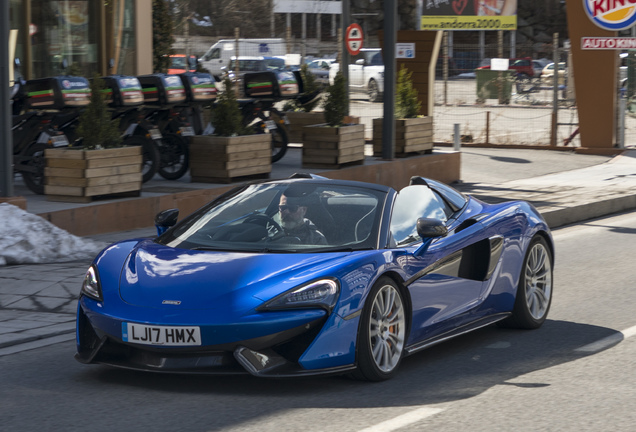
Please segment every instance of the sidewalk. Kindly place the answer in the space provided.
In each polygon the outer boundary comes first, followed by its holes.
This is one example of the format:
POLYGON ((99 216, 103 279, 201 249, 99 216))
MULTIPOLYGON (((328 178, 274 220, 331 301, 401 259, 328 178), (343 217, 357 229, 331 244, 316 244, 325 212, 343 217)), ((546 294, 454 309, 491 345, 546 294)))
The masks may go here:
MULTIPOLYGON (((632 149, 615 158, 538 150, 463 148, 462 152, 461 183, 452 186, 487 202, 495 202, 512 199, 529 200, 540 210, 552 228, 630 209, 636 208, 636 150, 632 149)), ((9 266, 0 266, 0 356, 74 339, 75 317, 79 289, 90 260, 63 263, 9 266)), ((299 149, 292 148, 282 161, 274 165, 271 178, 284 178, 298 171, 299 149)), ((37 214, 54 208, 73 204, 48 202, 42 197, 33 195, 18 183, 15 194, 21 194, 27 198, 30 212, 37 214)), ((158 191, 188 190, 215 186, 190 183, 187 178, 175 182, 154 179, 147 184, 147 189, 158 191)), ((151 236, 156 234, 153 226, 142 229, 91 236, 95 241, 112 242, 125 238, 151 236)))

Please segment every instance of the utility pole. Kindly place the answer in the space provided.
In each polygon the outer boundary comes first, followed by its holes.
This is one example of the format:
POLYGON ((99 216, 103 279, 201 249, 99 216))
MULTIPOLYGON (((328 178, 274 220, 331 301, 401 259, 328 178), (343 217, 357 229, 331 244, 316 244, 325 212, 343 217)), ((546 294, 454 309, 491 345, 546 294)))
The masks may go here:
POLYGON ((342 40, 340 42, 342 52, 340 69, 345 80, 346 86, 346 115, 349 115, 349 103, 350 99, 349 94, 349 70, 350 56, 345 44, 347 26, 351 25, 350 0, 342 0, 341 28, 342 40))
POLYGON ((552 120, 551 131, 550 146, 557 146, 558 113, 558 91, 559 85, 558 81, 559 63, 559 34, 554 32, 553 39, 553 60, 554 66, 553 89, 553 105, 552 120))
POLYGON ((0 197, 10 197, 14 196, 12 163, 13 153, 12 149, 13 145, 11 129, 11 118, 9 86, 9 68, 14 66, 9 63, 8 39, 9 31, 9 0, 0 0, 0 197))
POLYGON ((384 0, 384 26, 383 61, 385 66, 384 77, 384 111, 382 135, 382 158, 386 160, 394 159, 395 149, 395 104, 396 82, 396 53, 397 31, 397 4, 396 0, 384 0))

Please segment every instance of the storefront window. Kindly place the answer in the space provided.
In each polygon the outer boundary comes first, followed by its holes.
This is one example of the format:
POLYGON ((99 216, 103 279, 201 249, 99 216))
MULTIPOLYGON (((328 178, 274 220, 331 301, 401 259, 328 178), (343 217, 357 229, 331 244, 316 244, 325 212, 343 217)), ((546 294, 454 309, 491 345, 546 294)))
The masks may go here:
POLYGON ((37 29, 31 38, 33 53, 33 78, 57 75, 64 72, 63 60, 66 60, 68 67, 72 66, 80 75, 91 76, 97 70, 98 52, 97 31, 98 27, 97 10, 98 2, 85 0, 31 0, 32 22, 32 28, 37 29))
POLYGON ((114 45, 112 51, 112 58, 114 61, 114 70, 116 74, 131 75, 135 75, 135 31, 134 27, 135 23, 135 7, 134 0, 111 0, 112 9, 114 41, 114 45))

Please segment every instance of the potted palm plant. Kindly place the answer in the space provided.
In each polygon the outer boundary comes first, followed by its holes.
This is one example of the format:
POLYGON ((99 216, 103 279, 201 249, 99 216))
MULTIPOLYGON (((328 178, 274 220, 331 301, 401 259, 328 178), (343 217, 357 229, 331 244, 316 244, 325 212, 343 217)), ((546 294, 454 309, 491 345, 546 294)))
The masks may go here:
POLYGON ((190 148, 190 171, 192 182, 230 183, 237 178, 248 176, 263 176, 268 177, 271 170, 271 139, 269 134, 253 134, 251 129, 245 126, 238 102, 236 98, 232 80, 227 76, 223 82, 224 91, 219 95, 216 102, 211 108, 211 123, 213 130, 212 135, 201 135, 193 136, 190 148))
POLYGON ((303 167, 316 168, 338 168, 344 165, 363 163, 365 155, 364 125, 358 124, 345 123, 347 102, 346 91, 346 80, 339 70, 334 79, 334 83, 327 88, 325 100, 323 106, 326 124, 311 125, 303 127, 303 140, 302 161, 303 167))
MULTIPOLYGON (((417 153, 431 153, 433 146, 433 130, 432 117, 425 117, 418 114, 421 107, 416 89, 412 86, 412 74, 403 64, 398 73, 396 85, 395 124, 395 155, 401 157, 417 153)), ((383 118, 375 118, 373 122, 373 143, 374 155, 378 156, 382 154, 382 129, 383 118)))
MULTIPOLYGON (((48 200, 59 201, 89 202, 98 197, 139 196, 142 185, 142 148, 138 146, 125 147, 121 145, 121 136, 117 121, 113 121, 105 100, 105 83, 99 76, 95 75, 90 85, 90 93, 87 86, 85 102, 75 94, 72 102, 76 106, 83 105, 86 101, 85 108, 79 118, 76 134, 80 138, 68 148, 54 148, 45 150, 45 182, 44 191, 48 200)), ((66 87, 76 89, 81 87, 79 83, 86 80, 84 77, 63 77, 66 87)))

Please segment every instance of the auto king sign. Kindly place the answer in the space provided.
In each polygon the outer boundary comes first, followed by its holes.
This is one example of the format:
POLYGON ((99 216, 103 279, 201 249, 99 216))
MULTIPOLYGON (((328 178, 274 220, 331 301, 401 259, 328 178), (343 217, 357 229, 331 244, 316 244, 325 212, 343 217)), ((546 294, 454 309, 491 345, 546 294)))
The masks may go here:
POLYGON ((636 21, 636 0, 583 0, 583 6, 589 18, 598 26, 606 30, 613 31, 619 31, 631 27, 636 21))

